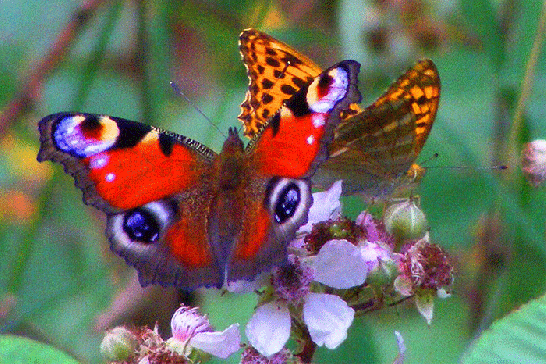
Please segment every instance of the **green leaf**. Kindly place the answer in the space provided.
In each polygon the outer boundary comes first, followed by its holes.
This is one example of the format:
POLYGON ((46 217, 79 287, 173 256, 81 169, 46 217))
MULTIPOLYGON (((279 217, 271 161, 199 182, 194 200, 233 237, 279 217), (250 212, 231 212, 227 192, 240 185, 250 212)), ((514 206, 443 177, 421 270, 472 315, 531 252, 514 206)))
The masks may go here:
POLYGON ((543 296, 538 299, 534 300, 500 320, 496 322, 476 340, 469 352, 464 356, 461 362, 465 364, 476 363, 506 363, 510 362, 517 363, 531 363, 546 362, 546 296, 543 296))
POLYGON ((460 4, 462 12, 471 29, 477 34, 479 39, 483 42, 483 46, 488 55, 495 70, 498 71, 501 67, 504 60, 504 43, 496 17, 496 12, 491 1, 487 0, 462 0, 460 4))
POLYGON ((33 364, 47 363, 70 364, 79 362, 74 359, 60 350, 39 342, 23 337, 11 335, 0 335, 0 364, 8 363, 12 364, 23 363, 35 363, 33 364))

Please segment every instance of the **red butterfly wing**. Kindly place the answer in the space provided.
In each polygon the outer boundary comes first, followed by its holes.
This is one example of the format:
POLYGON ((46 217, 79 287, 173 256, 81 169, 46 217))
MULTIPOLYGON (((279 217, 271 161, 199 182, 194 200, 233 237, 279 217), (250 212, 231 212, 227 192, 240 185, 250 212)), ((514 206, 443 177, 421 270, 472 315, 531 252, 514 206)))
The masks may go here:
POLYGON ((310 85, 304 87, 285 103, 279 111, 260 132, 258 136, 251 141, 250 146, 254 151, 256 162, 261 173, 265 175, 272 175, 293 178, 300 178, 312 176, 319 165, 328 158, 328 146, 332 140, 334 130, 340 120, 340 113, 348 108, 351 103, 360 102, 360 95, 357 89, 357 76, 360 66, 356 61, 344 61, 330 68, 314 79, 310 85))
POLYGON ((255 175, 247 189, 248 193, 243 206, 245 210, 241 220, 242 228, 228 265, 228 280, 248 279, 269 268, 283 263, 286 259, 286 246, 294 236, 297 228, 307 221, 308 210, 312 203, 311 188, 309 178, 328 155, 328 145, 333 137, 333 132, 340 118, 340 113, 352 103, 360 101, 360 95, 357 89, 357 76, 359 64, 353 61, 345 61, 327 70, 290 98, 269 122, 248 145, 246 152, 255 169, 255 175), (256 194, 265 198, 255 198, 256 194))
POLYGON ((217 266, 209 246, 206 231, 207 212, 211 200, 210 181, 215 153, 204 146, 186 137, 162 131, 153 127, 124 119, 90 114, 61 113, 45 117, 40 123, 41 145, 38 161, 51 160, 61 163, 67 172, 75 178, 76 184, 84 192, 84 202, 100 209, 108 214, 107 234, 110 239, 112 249, 138 269, 141 284, 157 283, 191 288, 201 285, 216 285, 223 280, 223 269, 217 266))
POLYGON ((208 169, 216 153, 186 137, 164 132, 151 126, 119 118, 100 115, 73 113, 60 113, 47 116, 40 121, 41 146, 37 161, 52 160, 60 163, 65 167, 65 171, 75 177, 76 185, 84 192, 84 202, 109 213, 130 209, 171 195, 181 190, 197 185, 200 181, 200 174, 208 169))

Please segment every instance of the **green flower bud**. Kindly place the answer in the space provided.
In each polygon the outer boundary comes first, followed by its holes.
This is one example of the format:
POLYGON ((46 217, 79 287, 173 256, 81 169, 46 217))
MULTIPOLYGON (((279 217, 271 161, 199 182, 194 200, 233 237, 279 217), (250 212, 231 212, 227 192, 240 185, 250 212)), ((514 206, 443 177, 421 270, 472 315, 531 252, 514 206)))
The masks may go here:
POLYGON ((367 274, 366 282, 371 285, 379 287, 388 285, 393 283, 393 282, 398 275, 398 266, 396 262, 390 258, 386 260, 379 260, 378 265, 367 274))
POLYGON ((384 219, 385 226, 387 231, 398 239, 409 240, 419 239, 419 238, 423 237, 428 227, 428 224, 425 216, 421 209, 412 201, 408 201, 392 205, 386 211, 384 219))
POLYGON ((109 361, 124 361, 134 354, 138 346, 138 342, 137 339, 133 333, 124 327, 117 327, 107 332, 102 341, 100 347, 101 354, 109 361))

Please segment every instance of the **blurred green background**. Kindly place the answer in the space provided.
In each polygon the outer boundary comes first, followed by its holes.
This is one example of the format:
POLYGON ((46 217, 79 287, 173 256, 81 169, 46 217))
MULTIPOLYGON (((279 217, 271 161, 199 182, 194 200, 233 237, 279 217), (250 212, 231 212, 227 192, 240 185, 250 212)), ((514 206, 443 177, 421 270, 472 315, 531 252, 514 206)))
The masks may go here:
MULTIPOLYGON (((175 81, 193 103, 223 130, 239 125, 236 117, 248 83, 237 45, 238 34, 245 28, 256 27, 295 47, 325 68, 342 59, 354 59, 362 63, 361 85, 365 105, 373 101, 396 78, 421 57, 431 58, 437 64, 443 86, 437 119, 420 158, 428 168, 418 193, 431 228, 431 241, 449 250, 457 269, 452 298, 437 301, 433 323, 429 327, 411 304, 382 310, 355 319, 347 340, 337 350, 318 349, 316 363, 391 363, 397 353, 394 330, 401 331, 407 346, 407 363, 457 362, 476 336, 498 318, 544 292, 546 280, 544 229, 544 190, 530 189, 520 173, 518 158, 522 142, 546 136, 546 58, 540 48, 533 50, 543 6, 540 1, 487 1, 483 0, 401 1, 344 0, 323 2, 298 0, 260 1, 50 1, 0 1, 0 102, 2 109, 0 130, 0 332, 20 334, 56 346, 84 362, 101 362, 98 348, 104 328, 123 322, 152 325, 157 321, 164 324, 182 299, 201 306, 218 329, 248 320, 256 302, 254 295, 225 295, 204 291, 190 296, 160 288, 142 290, 134 282, 134 272, 108 250, 103 214, 81 203, 81 193, 59 165, 36 163, 38 143, 37 122, 47 114, 69 110, 108 114, 148 123, 194 138, 218 151, 224 137, 170 88, 169 81, 175 81), (509 167, 504 172, 488 168, 502 163, 509 167), (440 158, 428 160, 436 152, 440 158)), ((357 198, 345 199, 346 214, 353 218, 366 206, 357 198)))

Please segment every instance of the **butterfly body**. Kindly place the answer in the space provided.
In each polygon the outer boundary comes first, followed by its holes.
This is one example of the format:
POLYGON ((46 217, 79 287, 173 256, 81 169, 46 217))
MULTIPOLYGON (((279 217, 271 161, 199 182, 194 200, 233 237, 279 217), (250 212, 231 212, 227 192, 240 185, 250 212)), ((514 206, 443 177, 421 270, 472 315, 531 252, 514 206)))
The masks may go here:
POLYGON ((359 65, 353 61, 344 61, 326 71, 296 93, 270 119, 245 148, 235 129, 231 129, 220 154, 191 139, 143 124, 110 116, 76 113, 61 113, 48 116, 40 121, 41 148, 38 157, 38 161, 51 160, 61 163, 83 193, 85 202, 107 213, 107 233, 113 250, 138 270, 140 282, 144 285, 156 283, 190 289, 202 286, 222 287, 226 282, 253 279, 257 274, 286 262, 286 247, 300 225, 306 222, 308 210, 312 203, 310 178, 328 156, 327 148, 333 137, 333 130, 339 121, 341 111, 360 99, 356 84, 359 65))

